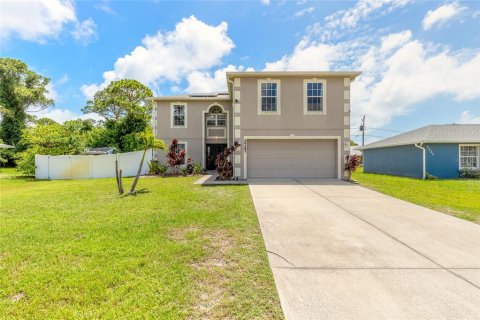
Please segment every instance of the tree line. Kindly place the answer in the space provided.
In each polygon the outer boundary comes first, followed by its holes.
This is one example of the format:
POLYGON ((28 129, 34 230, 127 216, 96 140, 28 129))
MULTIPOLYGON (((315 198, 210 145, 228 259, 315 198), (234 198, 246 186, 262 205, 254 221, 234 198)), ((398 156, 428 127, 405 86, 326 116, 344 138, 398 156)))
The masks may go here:
POLYGON ((113 147, 119 152, 142 150, 144 142, 144 132, 150 131, 151 113, 153 103, 149 98, 153 97, 152 90, 136 80, 126 79, 111 82, 107 87, 97 92, 92 100, 88 100, 82 111, 86 113, 94 113, 102 117, 101 121, 76 119, 60 124, 51 119, 35 117, 35 112, 54 106, 55 100, 48 98, 48 86, 50 79, 36 73, 29 68, 27 64, 17 59, 5 58, 0 58, 0 142, 15 146, 11 149, 0 149, 0 161, 7 166, 15 166, 25 174, 32 175, 35 171, 34 154, 58 155, 77 154, 84 152, 87 147, 113 147))

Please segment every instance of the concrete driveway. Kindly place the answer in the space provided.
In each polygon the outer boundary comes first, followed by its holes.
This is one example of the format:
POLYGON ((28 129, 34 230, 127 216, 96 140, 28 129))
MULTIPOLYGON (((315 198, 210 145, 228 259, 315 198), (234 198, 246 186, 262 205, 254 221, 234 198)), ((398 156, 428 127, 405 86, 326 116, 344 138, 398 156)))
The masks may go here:
POLYGON ((283 310, 288 319, 480 319, 480 226, 351 184, 336 180, 305 179, 291 180, 252 180, 249 187, 259 219, 283 310))

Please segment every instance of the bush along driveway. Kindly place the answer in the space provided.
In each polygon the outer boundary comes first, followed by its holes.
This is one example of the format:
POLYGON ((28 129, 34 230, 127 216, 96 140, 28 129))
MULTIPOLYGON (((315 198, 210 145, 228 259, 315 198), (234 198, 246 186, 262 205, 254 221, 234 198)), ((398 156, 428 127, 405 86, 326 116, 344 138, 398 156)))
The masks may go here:
MULTIPOLYGON (((63 181, 38 181, 17 178, 12 180, 1 168, 0 192, 0 319, 55 319, 64 318, 87 319, 97 318, 110 319, 197 319, 202 318, 279 319, 283 317, 263 241, 247 186, 201 187, 192 183, 198 178, 188 177, 140 179, 137 196, 118 197, 114 179, 63 181)), ((131 185, 132 179, 125 179, 125 185, 131 185)))

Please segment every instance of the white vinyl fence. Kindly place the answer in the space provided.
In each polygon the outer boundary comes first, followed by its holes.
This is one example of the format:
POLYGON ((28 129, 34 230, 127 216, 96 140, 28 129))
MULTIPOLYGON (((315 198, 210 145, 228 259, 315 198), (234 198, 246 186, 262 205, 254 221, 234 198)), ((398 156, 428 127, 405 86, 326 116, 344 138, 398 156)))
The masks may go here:
MULTIPOLYGON (((50 179, 54 180, 65 179, 79 179, 100 178, 115 177, 115 161, 118 157, 118 164, 123 176, 135 176, 143 153, 143 151, 136 151, 136 152, 102 155, 63 155, 59 156, 35 155, 35 175, 36 179, 50 179)), ((152 158, 152 151, 147 151, 141 173, 144 174, 148 171, 148 163, 152 158)))

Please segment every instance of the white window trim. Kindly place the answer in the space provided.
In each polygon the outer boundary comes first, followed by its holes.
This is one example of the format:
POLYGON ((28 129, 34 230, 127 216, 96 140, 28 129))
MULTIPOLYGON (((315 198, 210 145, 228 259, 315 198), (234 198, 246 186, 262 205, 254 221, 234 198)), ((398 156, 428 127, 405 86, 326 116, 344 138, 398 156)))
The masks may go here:
POLYGON ((183 102, 172 102, 170 105, 170 122, 171 128, 187 128, 188 118, 188 107, 187 103, 183 102), (184 120, 184 125, 182 126, 174 125, 174 106, 176 105, 183 105, 184 107, 184 111, 185 115, 184 120))
POLYGON ((281 113, 281 83, 279 79, 273 79, 267 78, 269 79, 260 79, 258 80, 257 89, 257 95, 258 111, 258 115, 280 115, 281 113), (262 111, 261 100, 262 100, 261 91, 261 85, 264 83, 276 83, 277 85, 277 110, 275 111, 262 111))
POLYGON ((320 79, 315 78, 311 79, 304 79, 303 86, 303 107, 304 115, 324 115, 326 114, 327 106, 327 93, 326 86, 327 88, 327 83, 326 79, 320 79), (307 94, 307 83, 322 83, 323 91, 323 107, 322 111, 308 111, 307 94))
POLYGON ((185 146, 185 151, 188 156, 188 142, 186 141, 182 141, 178 140, 178 144, 184 144, 185 146))
POLYGON ((466 169, 473 169, 477 170, 480 169, 480 144, 459 144, 458 151, 458 162, 459 170, 466 169), (477 148, 477 166, 473 168, 462 167, 461 164, 461 147, 463 147, 464 146, 473 146, 477 148))
POLYGON ((226 126, 227 114, 225 113, 209 113, 205 116, 215 116, 215 125, 209 125, 208 123, 208 119, 205 120, 205 121, 207 128, 225 128, 226 126), (225 125, 220 125, 218 124, 219 120, 218 117, 219 115, 224 116, 225 116, 225 125))

